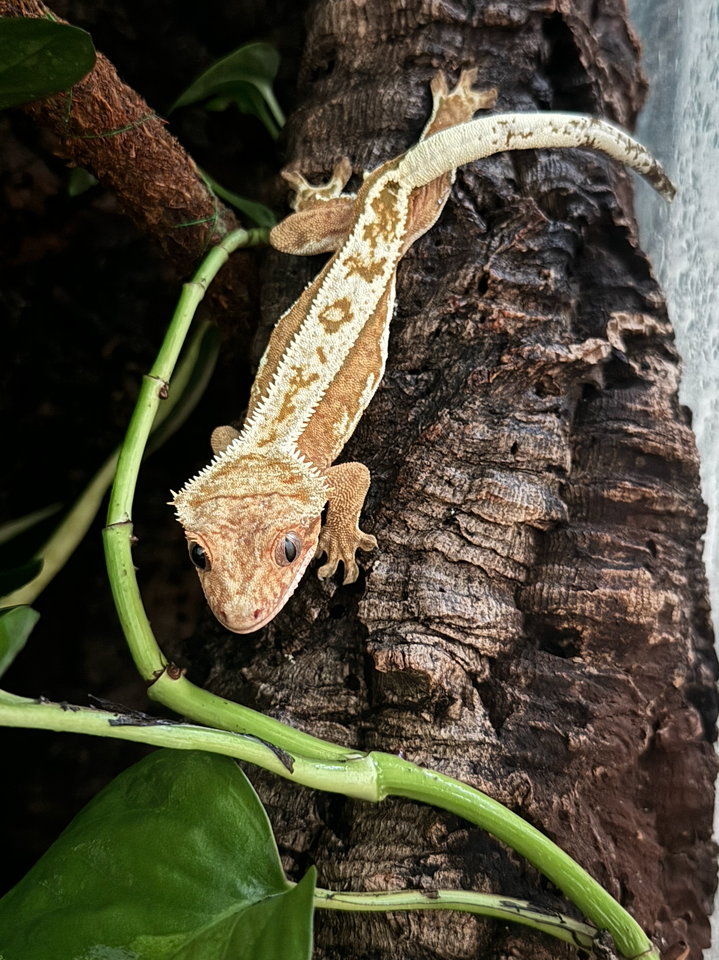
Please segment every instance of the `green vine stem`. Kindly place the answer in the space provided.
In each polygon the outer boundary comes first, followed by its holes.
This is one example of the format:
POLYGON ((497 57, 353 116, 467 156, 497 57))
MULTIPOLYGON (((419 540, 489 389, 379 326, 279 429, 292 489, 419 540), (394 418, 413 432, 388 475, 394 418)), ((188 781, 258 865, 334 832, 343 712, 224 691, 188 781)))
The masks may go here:
POLYGON ((141 740, 182 749, 204 749, 239 757, 305 786, 376 802, 393 795, 431 804, 454 813, 484 829, 522 855, 557 885, 598 928, 607 928, 625 958, 658 958, 658 954, 635 920, 574 861, 534 827, 480 791, 444 775, 385 753, 362 754, 318 739, 195 687, 163 656, 152 633, 140 599, 131 554, 131 509, 134 490, 145 444, 195 310, 215 274, 233 250, 263 240, 267 231, 255 230, 232 233, 210 252, 191 283, 186 284, 154 367, 145 379, 121 454, 110 502, 105 539, 106 556, 115 603, 134 659, 142 676, 150 683, 149 696, 202 724, 220 728, 215 730, 184 724, 131 727, 116 715, 112 722, 99 711, 71 711, 4 696, 0 721, 10 725, 39 726, 141 740))
POLYGON ((165 659, 157 644, 144 611, 135 575, 131 549, 132 523, 127 520, 107 527, 104 532, 105 550, 113 594, 121 623, 138 670, 149 683, 148 696, 182 715, 188 716, 201 723, 233 732, 250 734, 268 742, 281 744, 281 749, 322 759, 343 759, 357 757, 357 751, 338 746, 303 733, 251 709, 224 699, 195 686, 165 659))
MULTIPOLYGON (((450 811, 481 827, 525 857, 560 888, 595 926, 609 931, 624 957, 658 960, 658 955, 639 926, 608 893, 565 853, 531 825, 480 791, 446 776, 386 753, 355 754, 342 760, 322 760, 293 753, 286 743, 270 743, 254 734, 242 734, 185 723, 171 723, 83 707, 35 701, 0 691, 0 725, 99 735, 177 749, 197 749, 231 756, 255 765, 301 785, 376 803, 392 795, 428 803, 450 811)), ((291 741, 293 732, 287 727, 285 741, 291 741)))
POLYGON ((338 892, 315 888, 315 908, 339 911, 378 912, 420 910, 458 910, 526 925, 592 953, 597 928, 559 913, 541 910, 529 902, 499 895, 447 890, 418 891, 338 892))
MULTIPOLYGON (((139 742, 158 747, 205 750, 235 757, 257 765, 300 783, 330 789, 330 779, 337 791, 371 799, 378 799, 368 785, 372 778, 371 768, 364 764, 348 765, 346 778, 333 766, 298 757, 293 758, 254 737, 182 723, 176 724, 145 717, 83 707, 32 700, 0 691, 0 725, 81 733, 139 742), (363 779, 368 781, 365 790, 360 786, 363 779)), ((559 913, 541 910, 528 902, 498 895, 481 894, 470 891, 391 891, 364 893, 339 892, 317 889, 315 893, 315 907, 342 911, 457 910, 524 924, 591 952, 597 928, 559 913)), ((373 758, 381 763, 382 754, 373 758)))
POLYGON ((150 685, 149 696, 181 714, 190 716, 202 723, 241 733, 246 732, 272 742, 282 738, 284 748, 306 755, 329 759, 356 756, 356 751, 334 745, 294 730, 273 719, 204 691, 186 680, 167 663, 155 639, 144 611, 136 580, 132 558, 132 501, 144 449, 164 397, 168 396, 168 383, 195 312, 211 281, 234 250, 266 241, 268 234, 266 228, 248 231, 239 230, 227 235, 207 256, 192 280, 185 285, 158 356, 149 374, 144 377, 137 402, 120 455, 108 511, 107 526, 103 532, 106 558, 114 600, 132 656, 141 675, 150 685))
POLYGON ((149 374, 144 377, 135 410, 122 447, 108 512, 108 524, 130 520, 131 506, 140 465, 148 438, 162 400, 169 396, 168 383, 173 372, 196 310, 212 280, 227 261, 231 252, 241 247, 256 245, 267 240, 268 231, 264 229, 244 230, 240 229, 229 234, 208 253, 192 280, 183 285, 181 296, 156 360, 149 374))

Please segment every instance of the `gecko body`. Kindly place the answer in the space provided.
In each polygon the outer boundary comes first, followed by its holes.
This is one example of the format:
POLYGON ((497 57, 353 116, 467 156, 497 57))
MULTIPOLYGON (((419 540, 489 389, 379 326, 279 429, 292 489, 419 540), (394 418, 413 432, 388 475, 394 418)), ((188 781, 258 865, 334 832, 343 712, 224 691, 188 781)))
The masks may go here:
POLYGON ((324 268, 277 324, 259 366, 242 431, 220 426, 212 435, 213 461, 174 496, 173 502, 188 539, 189 551, 212 611, 227 628, 238 633, 254 632, 274 617, 294 591, 312 557, 326 552, 327 562, 317 571, 321 579, 332 575, 342 561, 345 584, 358 578, 355 550, 371 551, 377 540, 359 530, 358 522, 370 478, 368 469, 359 463, 332 464, 352 434, 384 373, 398 262, 411 245, 436 222, 450 193, 457 166, 506 150, 585 146, 600 150, 638 171, 669 200, 675 190, 657 162, 636 141, 603 121, 571 114, 508 114, 471 119, 477 110, 493 106, 496 92, 471 90, 477 71, 465 71, 451 92, 440 74, 432 82, 433 112, 417 145, 368 174, 356 196, 341 194, 351 172, 348 161, 341 161, 328 184, 312 188, 298 173, 285 174, 296 189, 295 212, 271 231, 271 242, 278 249, 293 253, 334 252, 324 268))

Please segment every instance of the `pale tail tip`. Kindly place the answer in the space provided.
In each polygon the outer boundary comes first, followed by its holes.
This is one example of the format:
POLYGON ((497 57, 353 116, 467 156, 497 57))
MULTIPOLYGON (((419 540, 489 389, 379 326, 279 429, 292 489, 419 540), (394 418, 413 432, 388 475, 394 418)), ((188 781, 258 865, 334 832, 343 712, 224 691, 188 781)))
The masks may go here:
POLYGON ((659 164, 655 164, 657 165, 646 175, 646 179, 655 190, 668 202, 672 202, 675 197, 677 189, 675 185, 670 179, 659 164))
POLYGON ((674 199, 676 195, 677 189, 674 183, 662 172, 659 182, 656 184, 656 188, 666 201, 671 203, 674 199))

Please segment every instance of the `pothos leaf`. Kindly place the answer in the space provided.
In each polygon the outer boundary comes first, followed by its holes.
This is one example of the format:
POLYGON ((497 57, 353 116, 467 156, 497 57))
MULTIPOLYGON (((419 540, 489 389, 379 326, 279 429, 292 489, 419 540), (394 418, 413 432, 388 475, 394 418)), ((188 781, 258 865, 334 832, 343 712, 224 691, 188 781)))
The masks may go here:
POLYGON ((267 127, 272 136, 276 137, 279 129, 284 123, 284 116, 274 96, 272 86, 279 64, 279 55, 272 45, 258 42, 246 45, 236 50, 212 66, 193 82, 175 101, 168 112, 184 106, 204 100, 212 100, 212 109, 224 109, 231 103, 236 103, 240 111, 257 115, 267 127))
POLYGON ((248 960, 310 960, 314 872, 295 888, 285 880, 268 819, 250 783, 231 759, 206 752, 161 750, 122 773, 83 810, 20 883, 0 901, 0 953, 4 960, 179 960, 219 960, 230 956, 248 960))
MULTIPOLYGON (((0 612, 0 677, 4 674, 17 655, 23 648, 32 630, 40 617, 39 613, 27 606, 19 606, 0 612)), ((0 945, 0 957, 2 949, 0 945)))
POLYGON ((69 89, 94 68, 96 56, 90 35, 81 29, 42 18, 0 18, 0 109, 37 100, 69 89))

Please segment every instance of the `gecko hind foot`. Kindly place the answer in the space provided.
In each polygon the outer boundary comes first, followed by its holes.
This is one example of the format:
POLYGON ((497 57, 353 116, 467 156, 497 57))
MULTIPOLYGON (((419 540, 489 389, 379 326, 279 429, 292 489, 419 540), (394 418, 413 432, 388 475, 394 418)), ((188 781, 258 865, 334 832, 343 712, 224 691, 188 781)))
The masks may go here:
POLYGON ((326 183, 318 185, 311 185, 302 174, 295 169, 286 169, 281 172, 281 176, 291 185, 295 192, 293 204, 293 209, 299 212, 320 202, 326 202, 340 197, 344 188, 352 175, 352 168, 348 157, 343 157, 334 167, 331 177, 326 183))

